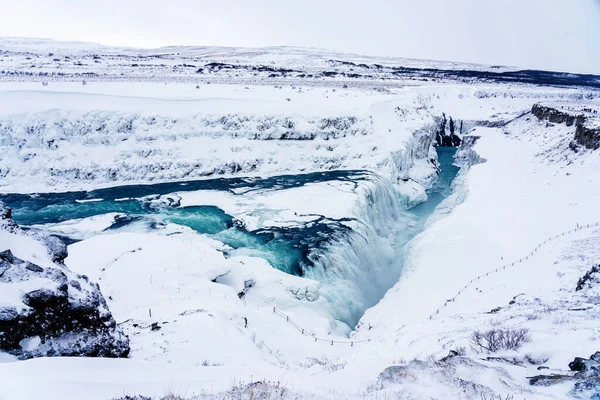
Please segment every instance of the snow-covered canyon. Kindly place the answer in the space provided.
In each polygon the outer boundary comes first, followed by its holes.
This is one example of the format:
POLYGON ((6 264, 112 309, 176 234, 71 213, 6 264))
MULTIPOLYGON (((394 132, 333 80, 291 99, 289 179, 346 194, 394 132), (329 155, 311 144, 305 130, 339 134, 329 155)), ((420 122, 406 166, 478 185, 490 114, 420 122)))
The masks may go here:
MULTIPOLYGON (((598 305, 594 271, 576 291, 577 282, 599 261, 599 228, 587 224, 599 222, 598 125, 599 96, 593 85, 559 87, 560 81, 547 83, 487 74, 486 66, 464 66, 433 81, 413 80, 394 72, 393 60, 333 62, 327 54, 269 49, 253 55, 192 50, 169 56, 173 65, 203 63, 202 80, 175 67, 167 74, 164 66, 132 67, 135 50, 88 49, 57 43, 52 56, 37 52, 35 43, 6 43, 0 67, 0 201, 10 207, 19 231, 1 231, 0 251, 10 249, 20 260, 46 268, 59 268, 99 286, 110 316, 129 338, 130 354, 123 359, 27 358, 44 354, 54 341, 48 336, 25 337, 20 349, 0 354, 1 398, 45 398, 49 384, 56 399, 108 399, 131 395, 160 396, 171 390, 186 398, 257 396, 268 398, 502 398, 508 395, 542 398, 590 395, 594 382, 563 372, 574 357, 588 357, 596 351, 598 305), (472 333, 492 329, 527 329, 530 340, 518 348, 483 354, 470 346, 472 333), (16 246, 21 237, 58 237, 70 245, 63 265, 52 266, 43 247, 16 246), (476 277, 522 258, 548 237, 571 230, 523 262, 464 287, 476 277), (530 384, 526 377, 547 373, 545 367, 564 377, 548 387, 530 384), (348 68, 369 68, 370 76, 350 77, 348 68), (24 388, 26 375, 53 370, 24 388), (65 65, 65 58, 83 60, 72 69, 65 65), (38 62, 40 70, 28 75, 33 63, 38 62), (466 76, 462 68, 480 72, 466 76)), ((38 287, 19 287, 7 280, 0 289, 0 310, 7 310, 38 287)))

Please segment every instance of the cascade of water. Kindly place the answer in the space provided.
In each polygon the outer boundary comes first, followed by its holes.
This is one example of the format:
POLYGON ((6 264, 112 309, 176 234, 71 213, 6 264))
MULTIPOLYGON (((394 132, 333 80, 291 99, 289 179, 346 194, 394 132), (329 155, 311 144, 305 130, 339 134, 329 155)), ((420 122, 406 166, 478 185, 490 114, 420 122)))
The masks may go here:
POLYGON ((450 185, 458 169, 452 166, 453 149, 438 149, 441 171, 437 181, 428 192, 428 200, 411 209, 402 208, 408 202, 399 194, 391 180, 377 175, 358 171, 336 172, 329 176, 325 173, 273 178, 250 183, 240 180, 179 184, 175 183, 105 189, 92 192, 76 192, 59 194, 23 195, 6 195, 0 197, 13 207, 15 220, 23 224, 46 224, 116 212, 125 214, 111 227, 124 230, 128 223, 135 222, 133 229, 154 229, 167 221, 187 226, 201 233, 206 234, 232 247, 230 253, 256 256, 266 259, 275 267, 292 274, 302 275, 321 282, 321 293, 327 300, 333 317, 350 327, 354 327, 366 309, 374 306, 397 281, 402 271, 404 246, 424 228, 426 220, 440 201, 450 193, 450 185), (256 186, 281 186, 282 182, 292 188, 312 180, 346 180, 355 183, 358 200, 352 219, 309 224, 303 227, 287 227, 251 232, 235 225, 233 218, 214 206, 175 207, 159 202, 151 203, 159 197, 148 193, 167 193, 174 190, 197 190, 199 186, 213 185, 217 189, 230 189, 233 184, 247 191, 256 186), (152 197, 147 202, 143 196, 152 197))
POLYGON ((366 309, 375 305, 398 280, 402 271, 405 245, 415 236, 423 230, 427 219, 442 200, 451 193, 451 183, 460 168, 452 165, 455 149, 451 148, 438 149, 441 172, 436 182, 428 192, 428 200, 406 211, 401 205, 407 202, 397 192, 389 180, 381 177, 375 177, 365 190, 364 202, 358 211, 359 219, 364 222, 356 225, 348 235, 332 242, 314 252, 312 257, 313 265, 304 275, 322 283, 321 294, 326 297, 333 316, 350 327, 354 327, 366 309))

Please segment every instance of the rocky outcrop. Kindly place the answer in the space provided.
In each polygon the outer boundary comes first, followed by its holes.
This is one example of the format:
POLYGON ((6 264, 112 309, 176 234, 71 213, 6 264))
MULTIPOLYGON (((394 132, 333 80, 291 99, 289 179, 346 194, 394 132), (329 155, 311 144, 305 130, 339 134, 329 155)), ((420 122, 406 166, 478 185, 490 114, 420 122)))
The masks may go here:
POLYGON ((129 351, 129 341, 112 316, 98 285, 93 283, 84 275, 75 274, 61 263, 67 255, 66 246, 57 238, 29 232, 22 229, 10 218, 11 214, 10 209, 0 202, 0 230, 7 242, 0 243, 0 350, 22 359, 47 356, 127 357, 129 351), (39 264, 19 258, 7 247, 7 243, 16 243, 15 237, 27 240, 29 244, 42 243, 48 254, 38 254, 39 264))
POLYGON ((570 148, 577 152, 580 146, 593 150, 600 148, 600 127, 590 124, 587 117, 582 113, 568 110, 559 109, 539 104, 535 104, 532 108, 532 114, 541 120, 544 120, 551 123, 564 124, 568 126, 575 126, 574 140, 570 143, 570 148))
POLYGON ((582 115, 573 114, 565 111, 550 107, 542 105, 538 103, 533 105, 532 110, 532 114, 538 118, 538 119, 547 121, 551 123, 555 123, 560 124, 564 123, 568 126, 572 126, 577 123, 582 123, 585 121, 585 117, 582 115))
POLYGON ((592 286, 600 284, 600 265, 596 265, 580 278, 577 283, 576 290, 577 291, 583 290, 592 286))
POLYGON ((591 128, 583 124, 578 124, 576 127, 574 142, 588 149, 597 150, 600 146, 600 127, 596 128, 591 128))
POLYGON ((481 136, 469 135, 463 137, 462 142, 457 151, 455 155, 455 164, 466 170, 472 166, 481 163, 485 162, 487 161, 472 149, 476 143, 480 138, 481 136))
POLYGON ((576 357, 570 364, 569 362, 569 367, 572 371, 576 371, 588 375, 597 375, 600 379, 600 350, 592 355, 587 359, 580 357, 576 357))
POLYGON ((461 143, 461 137, 458 135, 462 133, 463 125, 462 121, 457 125, 450 115, 447 120, 445 112, 443 113, 441 118, 439 118, 438 122, 438 126, 436 132, 436 145, 443 147, 458 147, 461 143))
POLYGON ((583 398, 600 399, 598 395, 600 392, 600 352, 596 352, 588 359, 577 357, 569 364, 569 368, 573 372, 564 374, 537 375, 528 378, 531 385, 538 386, 547 386, 567 382, 573 382, 574 384, 570 394, 576 398, 583 398))

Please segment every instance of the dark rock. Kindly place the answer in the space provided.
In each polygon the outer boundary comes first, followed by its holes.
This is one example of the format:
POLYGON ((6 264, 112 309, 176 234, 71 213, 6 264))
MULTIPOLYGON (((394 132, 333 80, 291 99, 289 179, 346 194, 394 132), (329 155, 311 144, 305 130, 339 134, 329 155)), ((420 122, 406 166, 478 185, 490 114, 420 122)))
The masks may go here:
POLYGON ((33 272, 42 272, 44 271, 43 268, 37 265, 28 262, 24 263, 26 264, 25 268, 33 272))
POLYGON ((533 105, 532 110, 532 114, 540 120, 544 120, 552 123, 556 123, 560 124, 564 123, 568 126, 573 126, 578 120, 583 122, 585 118, 583 115, 575 115, 550 107, 542 105, 538 103, 533 105))
POLYGON ((0 259, 12 264, 13 263, 15 258, 11 251, 11 250, 8 249, 1 252, 0 253, 0 259))
POLYGON ((600 378, 589 379, 580 381, 575 383, 572 393, 574 397, 581 398, 588 398, 591 400, 600 400, 600 378))
POLYGON ((47 308, 54 307, 58 307, 62 303, 64 303, 67 296, 65 292, 59 290, 55 291, 48 289, 39 289, 26 293, 23 297, 23 303, 37 310, 43 310, 47 308))
MULTIPOLYGON (((43 263, 44 267, 15 257, 9 249, 0 253, 0 282, 8 285, 36 279, 46 283, 30 290, 22 296, 20 303, 0 306, 0 349, 21 359, 47 356, 126 357, 129 352, 129 342, 127 337, 115 322, 97 285, 72 272, 61 263, 66 254, 66 246, 60 241, 21 229, 11 220, 2 219, 0 223, 0 228, 13 234, 30 236, 44 243, 54 263, 43 263), (34 349, 25 350, 19 344, 23 339, 39 337, 41 343, 34 349)), ((4 205, 0 201, 0 209, 4 205)))
POLYGON ((152 332, 153 331, 157 331, 161 329, 161 326, 157 323, 159 322, 156 322, 152 323, 150 328, 152 332))
POLYGON ((451 359, 455 357, 460 356, 459 352, 458 352, 454 350, 450 350, 448 355, 440 359, 440 362, 447 362, 451 359))
POLYGON ((548 386, 567 381, 572 380, 573 376, 569 375, 553 374, 551 375, 539 375, 531 377, 528 377, 530 385, 539 386, 548 386))
POLYGON ((577 283, 576 290, 577 291, 583 290, 584 288, 591 287, 593 282, 597 284, 600 283, 600 265, 598 265, 593 267, 580 278, 577 283))
POLYGON ((4 220, 7 219, 11 219, 12 217, 12 209, 4 204, 3 202, 0 202, 0 219, 4 220))
POLYGON ((591 128, 582 123, 577 125, 574 138, 574 142, 588 149, 596 150, 600 147, 600 128, 591 128))
POLYGON ((573 371, 589 374, 594 374, 600 376, 600 361, 598 361, 600 358, 600 352, 596 352, 588 359, 577 357, 571 362, 569 364, 569 368, 573 371))
POLYGON ((250 289, 255 286, 256 282, 255 280, 251 279, 244 281, 244 288, 240 293, 239 291, 238 296, 240 299, 244 297, 249 290, 250 289))
POLYGON ((541 120, 544 120, 553 123, 564 123, 568 126, 572 126, 575 125, 575 132, 574 139, 569 146, 573 151, 578 151, 578 146, 582 146, 588 149, 595 150, 600 148, 600 128, 586 125, 586 117, 582 114, 576 114, 556 109, 548 106, 544 106, 540 104, 535 104, 532 108, 532 114, 541 120))
POLYGON ((10 267, 11 269, 12 264, 4 260, 1 260, 0 258, 0 278, 10 267))
MULTIPOLYGON (((448 120, 444 112, 441 118, 439 118, 438 128, 436 130, 436 145, 442 147, 456 147, 460 146, 461 142, 461 138, 456 134, 455 129, 456 128, 454 120, 450 116, 448 120)), ((461 122, 461 129, 462 131, 462 120, 461 122)))

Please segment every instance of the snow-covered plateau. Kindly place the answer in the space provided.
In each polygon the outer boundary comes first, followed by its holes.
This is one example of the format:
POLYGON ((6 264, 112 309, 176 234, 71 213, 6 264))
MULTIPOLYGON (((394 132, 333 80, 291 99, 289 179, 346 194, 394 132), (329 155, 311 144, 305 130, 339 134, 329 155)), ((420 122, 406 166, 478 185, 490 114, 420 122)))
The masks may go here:
POLYGON ((0 37, 0 399, 267 399, 599 399, 600 391, 600 77, 442 62, 370 57, 288 47, 256 49, 196 47, 173 47, 150 50, 0 37))

